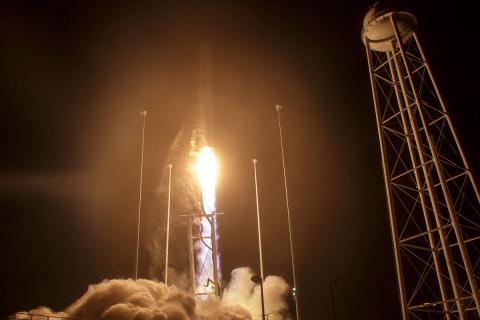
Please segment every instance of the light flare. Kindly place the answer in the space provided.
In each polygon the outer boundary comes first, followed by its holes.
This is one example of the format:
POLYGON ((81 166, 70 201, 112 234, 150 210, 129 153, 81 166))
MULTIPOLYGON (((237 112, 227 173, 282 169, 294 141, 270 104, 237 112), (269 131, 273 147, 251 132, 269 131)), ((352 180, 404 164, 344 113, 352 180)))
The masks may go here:
POLYGON ((196 285, 195 292, 198 294, 212 294, 216 292, 215 282, 214 271, 214 263, 216 263, 217 269, 217 281, 221 280, 220 256, 217 241, 219 236, 216 215, 216 197, 215 193, 218 169, 217 163, 213 149, 210 147, 206 146, 197 153, 197 160, 196 169, 202 196, 202 205, 205 216, 200 217, 196 222, 200 227, 200 237, 202 238, 195 243, 195 248, 197 252, 196 257, 198 265, 196 279, 196 285), (213 255, 213 242, 216 242, 217 249, 215 258, 213 255), (211 232, 213 227, 216 232, 211 232), (211 238, 215 235, 215 239, 211 238))
POLYGON ((206 214, 210 214, 216 211, 215 202, 216 200, 215 191, 217 176, 217 162, 212 148, 208 147, 203 147, 200 151, 198 155, 197 169, 197 173, 200 184, 202 195, 203 209, 206 214))

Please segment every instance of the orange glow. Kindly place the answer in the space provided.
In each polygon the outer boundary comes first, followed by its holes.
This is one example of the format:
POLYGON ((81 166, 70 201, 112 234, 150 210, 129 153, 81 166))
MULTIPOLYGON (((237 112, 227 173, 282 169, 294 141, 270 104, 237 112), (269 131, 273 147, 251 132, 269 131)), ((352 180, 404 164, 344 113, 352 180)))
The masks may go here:
POLYGON ((201 188, 202 194, 203 206, 205 213, 209 214, 215 211, 215 202, 216 198, 215 195, 215 191, 217 176, 217 162, 212 148, 208 147, 203 147, 198 156, 197 169, 197 173, 201 188))

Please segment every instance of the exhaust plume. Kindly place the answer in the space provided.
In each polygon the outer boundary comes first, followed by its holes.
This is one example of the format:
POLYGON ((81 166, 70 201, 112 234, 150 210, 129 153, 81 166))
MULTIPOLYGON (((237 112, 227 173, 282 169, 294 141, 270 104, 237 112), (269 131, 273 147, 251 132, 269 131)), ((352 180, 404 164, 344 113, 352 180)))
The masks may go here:
POLYGON ((206 214, 210 214, 216 211, 215 203, 216 199, 215 194, 215 188, 217 176, 217 164, 214 153, 212 148, 208 147, 203 147, 200 151, 198 155, 197 169, 197 173, 201 188, 202 198, 203 207, 206 214))

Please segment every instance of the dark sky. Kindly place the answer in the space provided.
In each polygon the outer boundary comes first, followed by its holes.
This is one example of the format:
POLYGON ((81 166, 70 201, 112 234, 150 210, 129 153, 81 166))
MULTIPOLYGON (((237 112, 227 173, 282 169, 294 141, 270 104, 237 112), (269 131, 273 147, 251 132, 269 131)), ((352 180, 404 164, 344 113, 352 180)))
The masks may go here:
MULTIPOLYGON (((116 2, 80 1, 8 2, 0 3, 0 138, 2 149, 0 160, 0 316, 44 304, 60 311, 85 291, 88 285, 109 278, 126 278, 134 275, 142 109, 148 110, 145 155, 143 211, 146 223, 142 240, 140 275, 161 278, 162 263, 151 256, 152 225, 164 225, 166 200, 158 190, 165 187, 164 173, 171 144, 182 127, 191 120, 197 100, 197 54, 200 44, 209 42, 213 57, 213 145, 218 155, 221 168, 218 189, 218 209, 225 213, 220 220, 222 267, 226 279, 233 268, 249 265, 258 271, 255 204, 251 158, 258 158, 259 190, 262 217, 265 273, 281 275, 291 284, 287 226, 275 105, 283 105, 287 168, 298 274, 298 287, 304 319, 331 319, 328 283, 339 276, 344 280, 335 287, 338 319, 400 319, 378 144, 364 47, 360 38, 362 22, 370 1, 278 1, 116 2)), ((435 1, 413 1, 402 4, 417 16, 419 33, 475 173, 480 173, 477 85, 478 63, 475 47, 477 17, 472 10, 435 1)), ((187 252, 180 235, 173 234, 173 260, 178 266, 187 252)))

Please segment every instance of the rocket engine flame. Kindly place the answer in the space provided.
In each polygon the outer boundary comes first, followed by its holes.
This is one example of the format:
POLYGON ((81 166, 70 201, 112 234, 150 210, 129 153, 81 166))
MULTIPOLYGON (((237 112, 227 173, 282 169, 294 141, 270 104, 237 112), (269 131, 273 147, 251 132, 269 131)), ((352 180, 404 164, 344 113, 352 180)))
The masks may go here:
POLYGON ((201 190, 203 210, 205 215, 197 219, 196 221, 200 227, 200 235, 201 239, 196 242, 195 246, 198 251, 196 257, 199 268, 197 268, 196 285, 195 292, 203 294, 207 293, 211 294, 217 292, 218 285, 221 278, 220 258, 217 241, 219 236, 216 215, 216 197, 215 192, 217 176, 217 162, 212 148, 207 146, 203 148, 198 152, 197 159, 197 174, 201 190))
POLYGON ((215 204, 216 199, 215 195, 215 191, 217 176, 217 164, 215 156, 212 148, 208 147, 205 147, 200 150, 198 157, 197 168, 197 173, 201 188, 203 205, 204 212, 207 214, 210 214, 216 211, 215 204))

